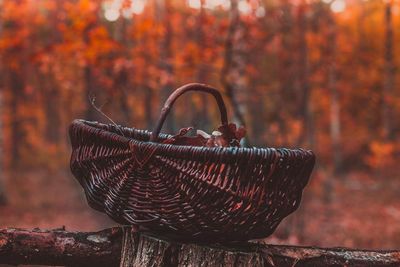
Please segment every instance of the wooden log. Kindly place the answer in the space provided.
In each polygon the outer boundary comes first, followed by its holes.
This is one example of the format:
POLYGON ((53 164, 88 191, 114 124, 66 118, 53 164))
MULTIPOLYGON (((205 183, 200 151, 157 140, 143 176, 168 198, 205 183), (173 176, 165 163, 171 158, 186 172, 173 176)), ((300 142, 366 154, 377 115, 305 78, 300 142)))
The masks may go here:
POLYGON ((120 228, 114 228, 108 229, 98 232, 68 232, 64 229, 44 230, 35 229, 31 230, 7 228, 9 229, 0 229, 0 264, 7 264, 16 265, 23 264, 83 266, 118 266, 120 259, 122 232, 120 228))
POLYGON ((133 266, 204 266, 205 262, 209 266, 277 266, 281 267, 322 266, 400 266, 400 251, 387 251, 359 250, 344 248, 328 248, 289 246, 249 243, 226 247, 218 246, 204 246, 193 244, 180 244, 161 240, 131 231, 129 227, 125 228, 108 228, 99 232, 68 232, 62 229, 48 230, 0 229, 0 264, 29 264, 52 265, 85 266, 120 266, 124 267, 133 266))

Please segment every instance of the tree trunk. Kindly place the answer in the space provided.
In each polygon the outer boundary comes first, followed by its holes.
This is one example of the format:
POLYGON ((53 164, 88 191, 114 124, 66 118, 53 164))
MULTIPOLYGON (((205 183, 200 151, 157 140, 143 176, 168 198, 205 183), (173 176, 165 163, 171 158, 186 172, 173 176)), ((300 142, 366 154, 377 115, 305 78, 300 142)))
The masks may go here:
MULTIPOLYGON (((44 102, 43 105, 45 109, 46 114, 45 127, 45 133, 46 139, 50 144, 54 145, 58 145, 60 141, 61 137, 61 120, 60 107, 61 103, 60 88, 57 87, 57 82, 54 78, 54 71, 51 65, 50 70, 47 74, 42 76, 41 81, 43 87, 42 89, 44 102)), ((62 22, 63 18, 63 2, 60 0, 55 1, 56 8, 50 15, 49 19, 53 25, 58 25, 62 22)), ((63 41, 61 32, 56 27, 52 27, 51 34, 48 38, 48 42, 49 47, 53 47, 59 44, 63 41)))
POLYGON ((21 149, 24 143, 24 132, 22 126, 22 120, 19 114, 19 108, 21 104, 22 99, 23 90, 25 86, 25 80, 22 74, 17 70, 11 69, 8 74, 10 81, 8 85, 10 93, 10 112, 11 134, 11 141, 10 145, 11 149, 10 162, 11 168, 15 169, 19 167, 22 156, 21 149))
POLYGON ((94 82, 92 71, 92 67, 88 62, 87 64, 83 70, 84 74, 84 78, 85 94, 84 96, 86 100, 86 106, 85 119, 90 120, 97 120, 97 114, 95 110, 92 105, 92 99, 96 97, 93 84, 94 82))
POLYGON ((386 1, 385 12, 385 59, 384 71, 383 94, 382 114, 383 134, 383 138, 387 141, 392 140, 394 136, 393 127, 393 99, 394 95, 393 92, 395 84, 395 74, 394 57, 393 28, 392 7, 393 1, 391 0, 386 1))
MULTIPOLYGON (((84 90, 85 94, 84 95, 86 104, 85 119, 90 120, 98 120, 101 118, 97 111, 94 109, 92 101, 99 97, 98 94, 99 90, 96 90, 96 86, 95 81, 96 81, 95 76, 93 73, 95 66, 93 60, 86 59, 85 65, 83 69, 84 90)), ((85 49, 89 49, 90 41, 91 43, 90 37, 90 33, 94 28, 97 22, 91 21, 86 25, 83 35, 84 33, 83 39, 86 46, 85 49)))
MULTIPOLYGON (((207 70, 206 63, 204 60, 204 50, 206 49, 206 45, 205 38, 206 32, 204 28, 206 18, 205 5, 205 0, 201 0, 199 14, 197 18, 197 26, 195 29, 195 38, 197 42, 198 50, 198 57, 200 60, 197 65, 196 82, 203 83, 207 81, 208 72, 207 70)), ((202 93, 199 97, 200 97, 200 107, 197 107, 193 113, 192 118, 191 124, 196 127, 200 129, 208 130, 210 126, 210 120, 208 110, 209 109, 207 95, 202 93)))
POLYGON ((282 0, 280 6, 280 10, 282 10, 282 18, 279 31, 280 37, 279 41, 280 41, 277 59, 278 59, 278 70, 279 86, 278 107, 286 107, 278 109, 280 110, 273 116, 278 118, 277 122, 279 126, 279 130, 282 140, 280 144, 284 146, 294 145, 288 137, 289 134, 288 129, 288 118, 294 118, 298 112, 295 108, 297 105, 294 99, 297 99, 294 89, 295 88, 294 84, 295 64, 293 58, 295 58, 295 49, 293 37, 294 37, 294 29, 293 6, 288 0, 282 0))
MULTIPOLYGON (((251 94, 249 97, 249 102, 252 103, 249 107, 249 112, 251 132, 251 138, 253 146, 259 146, 264 147, 268 144, 272 144, 273 140, 264 140, 264 134, 266 130, 266 125, 263 123, 266 121, 265 114, 264 94, 258 95, 260 94, 251 94)), ((256 88, 258 82, 254 81, 250 83, 251 88, 256 88)), ((248 132, 245 134, 249 134, 248 132)))
MULTIPOLYGON (((3 120, 1 117, 0 122, 0 206, 7 204, 7 200, 4 185, 4 157, 3 159, 4 151, 4 146, 3 127, 3 120)), ((0 91, 0 114, 3 114, 3 93, 4 92, 0 91)))
MULTIPOLYGON (((22 126, 22 119, 19 113, 22 104, 26 79, 25 66, 27 64, 21 64, 21 62, 26 62, 28 48, 27 47, 27 38, 23 39, 16 37, 11 46, 8 47, 7 50, 3 51, 1 60, 2 66, 2 73, 4 76, 4 87, 8 91, 5 96, 7 96, 7 113, 9 114, 8 119, 10 127, 10 130, 8 152, 9 164, 11 168, 15 169, 20 166, 22 155, 21 149, 25 144, 23 127, 22 126)), ((6 38, 10 38, 17 32, 23 31, 25 26, 23 22, 12 17, 1 21, 1 35, 6 38)), ((20 0, 15 0, 17 6, 22 4, 20 0)))
MULTIPOLYGON (((174 71, 173 67, 172 46, 172 41, 173 31, 171 23, 172 11, 172 5, 171 1, 165 0, 156 0, 156 20, 160 20, 164 27, 164 32, 160 46, 160 75, 161 79, 160 83, 161 89, 161 100, 160 104, 162 109, 164 103, 169 96, 172 92, 174 88, 173 79, 174 71)), ((164 127, 166 131, 170 133, 174 133, 176 129, 174 114, 172 109, 165 122, 164 127)))
MULTIPOLYGON (((238 7, 238 0, 231 0, 230 17, 228 32, 225 41, 225 46, 224 61, 220 78, 222 86, 223 86, 234 113, 234 117, 240 126, 246 126, 244 115, 244 105, 238 101, 237 95, 238 91, 244 91, 243 77, 244 73, 245 64, 243 56, 238 54, 238 49, 234 44, 243 46, 243 40, 239 40, 242 36, 244 29, 241 29, 240 14, 238 7)), ((250 143, 247 136, 244 140, 246 147, 250 143)))
POLYGON ((153 129, 154 125, 153 119, 154 121, 153 114, 153 109, 154 97, 153 88, 152 88, 148 85, 143 88, 144 92, 144 111, 145 115, 146 127, 148 129, 153 129))
POLYGON ((308 23, 306 15, 307 4, 303 1, 298 8, 297 18, 298 32, 298 41, 297 78, 298 95, 300 100, 300 104, 299 113, 301 116, 303 127, 303 131, 298 144, 305 146, 310 149, 315 149, 315 138, 313 117, 311 96, 312 94, 311 90, 311 86, 309 82, 309 69, 308 48, 307 37, 308 27, 308 23))
POLYGON ((60 106, 60 101, 59 88, 54 87, 55 85, 50 77, 45 78, 50 80, 44 83, 43 82, 43 86, 47 85, 47 88, 45 88, 45 93, 44 98, 45 102, 44 105, 46 113, 46 131, 45 133, 46 139, 49 143, 54 145, 58 145, 60 140, 61 135, 60 128, 61 121, 60 106))
POLYGON ((123 69, 117 74, 116 81, 116 88, 118 88, 120 108, 123 116, 124 121, 126 125, 132 125, 133 123, 132 109, 129 104, 128 101, 128 92, 127 94, 128 88, 128 71, 127 71, 124 66, 123 69))
POLYGON ((332 144, 333 170, 333 175, 336 176, 341 173, 342 167, 341 139, 342 132, 341 130, 340 115, 340 99, 339 92, 337 86, 337 72, 336 63, 337 45, 336 34, 337 36, 336 22, 334 16, 330 14, 328 30, 328 54, 329 52, 328 59, 329 59, 328 66, 328 89, 330 93, 330 135, 332 144))
MULTIPOLYGON (((315 150, 314 122, 311 97, 311 86, 309 80, 310 73, 309 62, 309 52, 307 36, 309 25, 307 18, 307 10, 308 6, 305 0, 302 0, 297 9, 297 45, 296 50, 297 54, 296 69, 296 82, 297 96, 299 100, 298 111, 299 116, 298 117, 302 123, 302 131, 299 137, 298 146, 310 149, 315 150)), ((306 228, 306 224, 304 220, 304 216, 300 210, 295 217, 289 221, 292 225, 292 228, 300 241, 304 240, 304 229, 306 228)), ((303 201, 307 201, 306 197, 303 201)))
MULTIPOLYGON (((4 132, 4 119, 3 115, 5 110, 4 107, 4 94, 3 90, 0 90, 0 144, 0 206, 6 204, 7 200, 4 185, 4 132)), ((0 87, 4 89, 4 74, 3 65, 0 65, 0 87)), ((0 36, 1 36, 3 32, 3 28, 2 21, 0 21, 0 36)), ((2 3, 0 3, 0 8, 2 8, 2 3)), ((0 57, 0 61, 4 59, 0 57)))
MULTIPOLYGON (((141 73, 142 73, 141 81, 141 85, 139 85, 140 90, 143 92, 144 96, 143 106, 146 129, 153 129, 154 125, 154 117, 155 91, 153 78, 148 68, 144 68, 141 73)), ((141 53, 144 58, 145 62, 154 62, 154 56, 152 53, 151 49, 146 49, 141 53)), ((138 41, 140 45, 147 46, 145 45, 152 42, 152 38, 146 32, 143 37, 138 41)))
POLYGON ((400 266, 400 251, 384 251, 358 250, 343 248, 325 248, 271 245, 251 243, 246 243, 227 246, 216 245, 212 246, 204 246, 192 244, 180 244, 161 240, 131 231, 130 227, 106 229, 98 232, 68 232, 63 229, 58 229, 50 231, 45 231, 37 229, 31 231, 19 229, 0 229, 0 264, 11 264, 15 265, 24 264, 35 265, 102 266, 113 267, 150 266, 154 267, 169 266, 181 267, 194 266, 231 266, 236 267, 243 266, 262 267, 269 266, 290 267, 295 266, 299 267, 368 266, 400 266))
MULTIPOLYGON (((114 74, 115 78, 114 81, 114 88, 118 90, 118 96, 120 107, 122 113, 122 117, 126 125, 132 125, 133 123, 132 109, 129 104, 128 100, 129 84, 129 73, 126 64, 122 62, 122 65, 118 71, 118 72, 114 74)), ((127 19, 121 19, 116 26, 117 28, 115 31, 115 39, 120 43, 122 47, 130 49, 131 45, 128 38, 126 38, 128 34, 127 31, 127 19)), ((119 59, 122 58, 129 58, 129 51, 126 49, 122 49, 122 51, 117 55, 119 59)))

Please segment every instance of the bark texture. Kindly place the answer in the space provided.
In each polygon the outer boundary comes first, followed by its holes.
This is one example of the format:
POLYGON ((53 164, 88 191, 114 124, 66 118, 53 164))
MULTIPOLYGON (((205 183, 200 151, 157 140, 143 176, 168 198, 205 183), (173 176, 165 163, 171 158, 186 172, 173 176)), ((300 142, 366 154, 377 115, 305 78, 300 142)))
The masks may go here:
POLYGON ((38 265, 99 266, 118 266, 120 258, 122 231, 118 228, 107 229, 99 232, 89 232, 85 233, 75 232, 68 232, 63 229, 47 230, 42 230, 36 229, 32 230, 16 229, 9 228, 7 229, 0 229, 0 264, 6 264, 17 265, 21 264, 38 265))
POLYGON ((0 264, 29 264, 52 265, 85 266, 119 266, 123 267, 134 266, 212 266, 267 266, 292 267, 311 266, 315 267, 322 266, 400 266, 400 251, 381 251, 359 250, 344 248, 325 248, 273 245, 250 243, 226 247, 218 246, 203 246, 192 244, 179 244, 161 240, 131 231, 131 227, 106 229, 99 232, 68 232, 63 229, 47 230, 0 229, 0 264))

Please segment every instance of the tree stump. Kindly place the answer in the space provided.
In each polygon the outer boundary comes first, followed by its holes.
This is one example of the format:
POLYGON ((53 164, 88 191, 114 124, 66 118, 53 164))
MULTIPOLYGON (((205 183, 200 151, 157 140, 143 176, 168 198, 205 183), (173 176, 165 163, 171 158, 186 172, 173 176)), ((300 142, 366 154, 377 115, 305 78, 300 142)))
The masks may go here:
POLYGON ((211 246, 203 246, 192 244, 179 244, 162 240, 132 232, 128 227, 123 230, 123 242, 120 267, 149 266, 171 266, 178 267, 201 266, 221 267, 225 266, 244 267, 264 267, 269 266, 290 267, 347 266, 400 266, 400 252, 396 251, 378 251, 356 250, 345 248, 333 248, 329 249, 313 247, 304 247, 260 244, 254 243, 247 243, 234 245, 227 247, 219 245, 211 246))

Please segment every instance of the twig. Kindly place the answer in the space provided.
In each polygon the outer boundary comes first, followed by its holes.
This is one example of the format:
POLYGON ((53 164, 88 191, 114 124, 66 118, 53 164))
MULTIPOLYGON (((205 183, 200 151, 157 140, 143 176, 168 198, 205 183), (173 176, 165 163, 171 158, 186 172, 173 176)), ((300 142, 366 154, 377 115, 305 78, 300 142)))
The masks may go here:
POLYGON ((99 108, 95 103, 96 99, 95 95, 89 95, 89 101, 92 107, 98 112, 111 122, 119 131, 122 135, 122 136, 126 136, 124 134, 118 125, 108 116, 102 111, 102 108, 109 102, 107 101, 102 105, 99 108))

